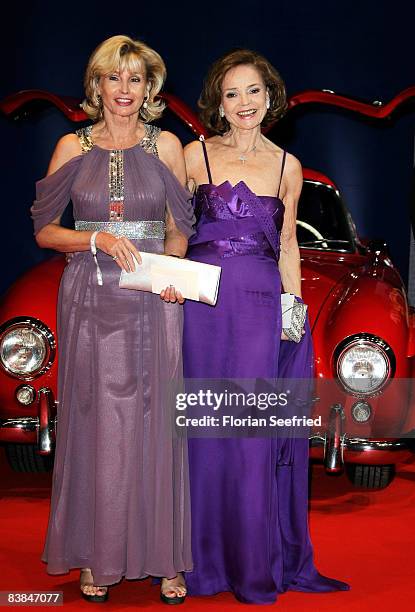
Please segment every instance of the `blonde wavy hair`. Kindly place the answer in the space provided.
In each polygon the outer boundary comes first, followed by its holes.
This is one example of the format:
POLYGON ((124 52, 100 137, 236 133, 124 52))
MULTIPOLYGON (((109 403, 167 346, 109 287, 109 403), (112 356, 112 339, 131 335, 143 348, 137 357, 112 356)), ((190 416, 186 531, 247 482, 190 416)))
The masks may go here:
POLYGON ((116 35, 105 40, 94 50, 89 60, 84 77, 85 99, 80 105, 91 120, 97 121, 103 117, 102 102, 98 93, 98 82, 101 77, 112 72, 126 70, 133 72, 140 70, 144 65, 147 82, 149 87, 147 103, 147 108, 141 107, 140 115, 144 122, 149 122, 159 118, 164 110, 165 104, 161 99, 155 99, 163 86, 166 76, 166 67, 161 57, 158 53, 141 41, 134 40, 125 35, 116 35))

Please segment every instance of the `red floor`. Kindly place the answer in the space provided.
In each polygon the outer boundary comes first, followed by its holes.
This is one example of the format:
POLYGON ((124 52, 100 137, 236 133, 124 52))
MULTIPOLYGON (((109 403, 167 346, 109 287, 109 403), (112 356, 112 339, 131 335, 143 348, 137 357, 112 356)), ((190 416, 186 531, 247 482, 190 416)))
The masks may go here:
MULTIPOLYGON (((276 605, 280 611, 381 611, 387 611, 413 607, 415 578, 415 462, 399 466, 397 477, 390 487, 385 490, 372 493, 352 488, 345 476, 334 478, 327 477, 320 466, 315 467, 313 475, 310 524, 318 568, 323 573, 349 582, 353 588, 349 592, 322 594, 307 594, 290 592, 280 596, 276 605)), ((21 590, 32 591, 63 590, 66 610, 90 609, 91 604, 80 599, 78 589, 78 571, 73 571, 68 575, 51 577, 45 573, 43 563, 39 560, 47 519, 51 476, 13 473, 6 464, 3 455, 0 451, 0 591, 21 590)), ((108 610, 126 610, 136 608, 167 609, 158 599, 158 589, 146 580, 140 582, 126 581, 111 589, 110 599, 104 608, 108 610)), ((244 605, 237 602, 228 593, 207 598, 188 598, 182 610, 204 610, 227 611, 241 609, 244 605)), ((250 606, 250 609, 264 609, 264 606, 250 606)))

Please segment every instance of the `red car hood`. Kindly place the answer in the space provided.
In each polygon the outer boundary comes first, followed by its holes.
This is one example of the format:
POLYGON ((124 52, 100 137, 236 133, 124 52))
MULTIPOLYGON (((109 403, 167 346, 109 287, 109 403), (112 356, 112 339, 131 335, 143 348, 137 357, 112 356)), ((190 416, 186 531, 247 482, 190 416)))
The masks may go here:
POLYGON ((302 292, 304 301, 309 307, 310 324, 313 325, 322 306, 328 296, 336 284, 344 277, 350 274, 351 270, 362 265, 366 258, 356 254, 349 254, 308 252, 301 249, 302 292))

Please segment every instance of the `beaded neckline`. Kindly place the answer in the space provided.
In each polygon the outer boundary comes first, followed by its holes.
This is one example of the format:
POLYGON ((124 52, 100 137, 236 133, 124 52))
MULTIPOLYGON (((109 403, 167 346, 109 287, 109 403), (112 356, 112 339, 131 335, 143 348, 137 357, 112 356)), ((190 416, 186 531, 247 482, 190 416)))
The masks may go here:
POLYGON ((158 157, 157 140, 161 130, 160 128, 146 123, 144 125, 145 134, 141 140, 131 147, 128 147, 124 149, 106 149, 96 144, 92 138, 92 125, 77 130, 76 133, 80 141, 81 149, 83 154, 87 153, 95 147, 96 148, 111 153, 115 151, 125 151, 136 148, 137 146, 141 146, 146 151, 158 157))
POLYGON ((160 128, 148 124, 144 124, 145 135, 135 146, 124 149, 105 149, 95 144, 92 138, 92 125, 86 127, 76 131, 76 133, 79 139, 83 155, 86 154, 94 148, 104 151, 108 153, 108 185, 109 207, 109 222, 120 222, 124 221, 125 201, 124 174, 124 155, 127 150, 134 149, 139 146, 145 151, 153 155, 158 158, 157 139, 161 131, 160 128))

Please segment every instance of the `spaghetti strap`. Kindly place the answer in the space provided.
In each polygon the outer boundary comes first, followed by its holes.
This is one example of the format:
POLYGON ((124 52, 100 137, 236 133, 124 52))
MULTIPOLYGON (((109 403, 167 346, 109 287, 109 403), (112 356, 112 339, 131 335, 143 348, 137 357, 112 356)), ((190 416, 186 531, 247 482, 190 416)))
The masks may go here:
POLYGON ((282 181, 283 174, 285 165, 286 156, 286 152, 284 149, 283 153, 283 157, 282 160, 280 177, 277 195, 277 199, 279 197, 280 189, 282 181))
POLYGON ((205 160, 208 177, 209 183, 212 184, 212 177, 206 148, 205 139, 203 135, 202 134, 199 138, 202 144, 204 157, 205 160))

